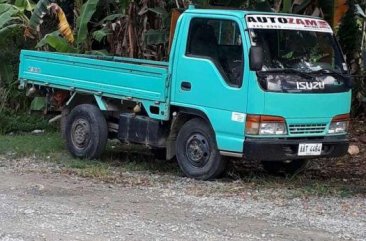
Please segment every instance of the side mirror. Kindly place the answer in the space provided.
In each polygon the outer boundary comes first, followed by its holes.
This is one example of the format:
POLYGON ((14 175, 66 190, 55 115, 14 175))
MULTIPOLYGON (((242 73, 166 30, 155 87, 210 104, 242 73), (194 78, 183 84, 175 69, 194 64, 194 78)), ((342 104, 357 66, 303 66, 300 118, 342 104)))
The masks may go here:
POLYGON ((264 60, 264 55, 263 48, 259 46, 252 46, 250 49, 249 57, 250 59, 249 66, 250 64, 250 70, 255 71, 259 71, 262 69, 264 60))

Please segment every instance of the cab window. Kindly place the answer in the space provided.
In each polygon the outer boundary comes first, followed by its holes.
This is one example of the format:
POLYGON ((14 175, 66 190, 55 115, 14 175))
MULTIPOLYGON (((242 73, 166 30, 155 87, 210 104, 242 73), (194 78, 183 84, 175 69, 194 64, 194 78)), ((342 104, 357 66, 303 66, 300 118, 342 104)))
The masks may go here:
POLYGON ((213 62, 225 80, 230 86, 241 87, 243 78, 243 54, 242 39, 239 27, 235 21, 203 18, 195 18, 191 20, 187 46, 186 55, 201 58, 207 58, 213 62))

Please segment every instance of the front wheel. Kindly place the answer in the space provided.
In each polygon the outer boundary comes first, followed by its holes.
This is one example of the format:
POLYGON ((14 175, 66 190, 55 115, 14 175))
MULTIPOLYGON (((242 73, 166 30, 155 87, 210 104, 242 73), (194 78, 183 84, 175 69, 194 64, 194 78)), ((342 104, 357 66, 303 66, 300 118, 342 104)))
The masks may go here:
POLYGON ((265 170, 271 174, 277 174, 275 175, 282 174, 293 175, 298 173, 304 170, 308 164, 308 160, 293 160, 289 161, 262 161, 262 165, 264 170, 265 170))
POLYGON ((95 159, 99 157, 104 150, 108 139, 108 129, 106 120, 102 113, 96 106, 88 104, 83 104, 74 108, 69 115, 67 119, 65 131, 66 145, 69 151, 73 156, 78 158, 95 159))
POLYGON ((184 124, 180 131, 179 131, 176 143, 176 149, 178 164, 186 176, 201 180, 206 180, 213 179, 221 175, 225 169, 225 159, 222 158, 218 150, 214 133, 211 127, 203 120, 197 118, 191 120, 184 124))

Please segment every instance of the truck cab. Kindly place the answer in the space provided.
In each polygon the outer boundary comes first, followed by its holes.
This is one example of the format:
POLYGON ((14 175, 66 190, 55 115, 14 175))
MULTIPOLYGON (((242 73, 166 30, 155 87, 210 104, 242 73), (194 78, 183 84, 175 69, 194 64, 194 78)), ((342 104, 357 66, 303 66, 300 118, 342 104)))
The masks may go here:
POLYGON ((234 10, 196 9, 192 6, 178 18, 168 63, 112 57, 97 57, 81 55, 65 55, 22 51, 20 75, 21 87, 39 86, 39 89, 49 88, 69 91, 70 97, 64 106, 68 110, 64 128, 68 149, 75 157, 96 159, 104 149, 107 137, 117 137, 123 142, 144 144, 155 152, 162 151, 166 159, 176 158, 183 172, 190 177, 206 180, 220 176, 224 171, 227 157, 262 161, 264 168, 272 172, 295 172, 303 168, 307 161, 312 158, 335 157, 345 155, 348 149, 347 134, 351 101, 351 84, 345 59, 330 26, 322 19, 301 16, 234 10))
POLYGON ((266 169, 277 171, 282 168, 293 172, 305 164, 307 159, 323 157, 334 157, 346 154, 348 147, 346 135, 348 126, 351 96, 350 83, 347 66, 340 48, 330 27, 324 20, 301 16, 219 10, 187 10, 179 21, 174 56, 172 105, 198 110, 209 120, 214 130, 218 147, 222 155, 263 161, 266 169))

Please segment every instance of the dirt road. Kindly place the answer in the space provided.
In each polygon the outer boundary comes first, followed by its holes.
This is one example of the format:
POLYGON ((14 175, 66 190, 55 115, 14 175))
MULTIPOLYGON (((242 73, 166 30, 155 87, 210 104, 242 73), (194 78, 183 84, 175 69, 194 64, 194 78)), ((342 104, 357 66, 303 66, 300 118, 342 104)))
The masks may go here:
MULTIPOLYGON (((127 187, 121 184, 111 184, 50 171, 36 172, 22 168, 22 172, 8 164, 6 159, 0 159, 0 241, 15 240, 366 240, 366 201, 364 197, 351 197, 347 198, 329 197, 294 198, 286 195, 287 190, 254 190, 250 189, 232 197, 216 195, 203 196, 190 194, 187 190, 197 181, 176 177, 174 181, 166 185, 138 186, 127 187)), ((225 183, 200 183, 199 185, 225 186, 225 183)))

